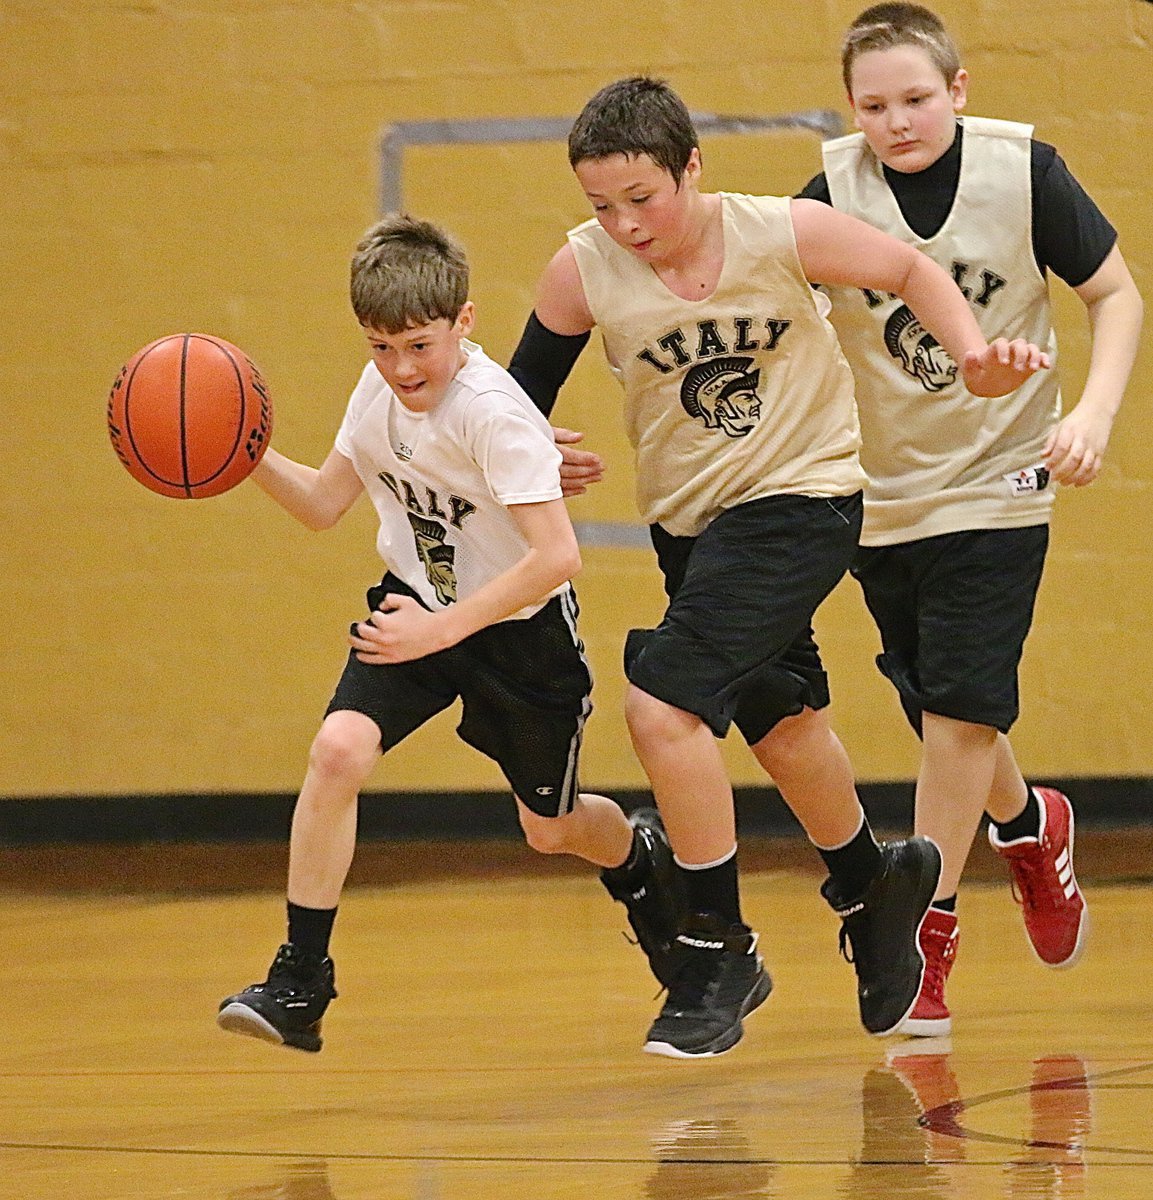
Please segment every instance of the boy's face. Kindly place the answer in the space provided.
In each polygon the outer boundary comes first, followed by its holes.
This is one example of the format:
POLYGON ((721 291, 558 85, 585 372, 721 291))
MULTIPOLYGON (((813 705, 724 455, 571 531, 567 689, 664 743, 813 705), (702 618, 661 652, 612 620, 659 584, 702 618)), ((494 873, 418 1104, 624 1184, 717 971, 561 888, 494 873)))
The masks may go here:
POLYGON ((426 324, 413 325, 395 334, 363 326, 376 368, 404 406, 414 411, 429 411, 442 400, 454 378, 467 359, 460 341, 471 332, 475 317, 473 303, 465 302, 455 322, 442 318, 426 324))
POLYGON ((888 49, 866 51, 852 64, 850 100, 856 124, 883 165, 904 173, 921 172, 938 160, 953 143, 957 115, 966 104, 967 74, 962 68, 949 84, 923 48, 904 45, 888 49))
POLYGON ((616 243, 644 261, 658 266, 673 256, 690 232, 690 212, 701 170, 699 152, 694 147, 679 187, 673 177, 646 154, 634 155, 614 154, 602 159, 587 159, 576 163, 574 170, 601 226, 616 243))

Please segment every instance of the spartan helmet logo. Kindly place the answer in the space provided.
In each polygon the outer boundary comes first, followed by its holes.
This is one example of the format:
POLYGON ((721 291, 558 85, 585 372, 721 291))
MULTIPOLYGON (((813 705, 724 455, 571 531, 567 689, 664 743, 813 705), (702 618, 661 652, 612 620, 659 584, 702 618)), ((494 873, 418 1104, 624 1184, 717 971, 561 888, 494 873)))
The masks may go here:
POLYGON ((427 579, 435 589, 438 601, 445 606, 457 600, 457 583, 454 567, 455 547, 445 543, 447 529, 438 522, 409 511, 406 515, 412 528, 417 552, 424 566, 427 579))
POLYGON ((723 430, 726 435, 735 438, 746 436, 756 425, 760 418, 761 400, 757 392, 760 379, 760 369, 751 370, 754 360, 748 357, 724 357, 698 364, 688 371, 681 386, 680 397, 682 405, 691 417, 702 419, 706 428, 723 430))
POLYGON ((900 360, 903 370, 919 381, 926 390, 932 392, 941 391, 955 381, 957 372, 956 364, 930 333, 924 328, 907 306, 901 304, 886 321, 884 340, 890 354, 900 360))

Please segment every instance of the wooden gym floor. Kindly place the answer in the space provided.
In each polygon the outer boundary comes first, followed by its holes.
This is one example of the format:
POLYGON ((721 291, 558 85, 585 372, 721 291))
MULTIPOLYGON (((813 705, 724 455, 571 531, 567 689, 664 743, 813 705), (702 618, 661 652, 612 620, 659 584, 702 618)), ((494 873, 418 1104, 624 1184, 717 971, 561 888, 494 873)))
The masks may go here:
POLYGON ((219 1032, 213 1020, 218 998, 262 976, 283 932, 283 846, 30 847, 0 850, 6 1022, 0 1061, 0 1197, 24 1200, 510 1200, 703 1200, 816 1197, 838 1200, 1128 1199, 1153 1195, 1153 942, 1148 936, 1153 832, 1078 835, 1078 868, 1093 911, 1089 952, 1073 972, 1048 972, 1033 959, 999 865, 979 845, 962 899, 961 948, 949 991, 956 1029, 948 1041, 870 1040, 857 1025, 852 969, 836 955, 837 922, 818 895, 815 856, 800 842, 746 842, 743 899, 777 986, 733 1053, 711 1061, 677 1062, 641 1054, 640 1042, 660 1003, 639 951, 623 939, 624 916, 585 869, 505 843, 364 845, 333 939, 340 996, 325 1019, 325 1049, 314 1056, 219 1032))

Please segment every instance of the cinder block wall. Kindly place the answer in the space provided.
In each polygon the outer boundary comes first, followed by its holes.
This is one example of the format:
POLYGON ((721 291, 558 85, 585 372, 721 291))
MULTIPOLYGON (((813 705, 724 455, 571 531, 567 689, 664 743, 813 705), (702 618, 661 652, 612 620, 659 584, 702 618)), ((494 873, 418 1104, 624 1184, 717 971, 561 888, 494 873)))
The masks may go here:
MULTIPOLYGON (((328 535, 307 534, 249 484, 212 501, 167 501, 145 491, 118 466, 104 430, 105 394, 123 360, 149 339, 182 329, 214 333, 242 345, 261 365, 276 399, 274 442, 284 453, 317 464, 326 454, 364 354, 345 296, 348 253, 379 211, 382 131, 408 121, 568 117, 605 81, 642 70, 668 77, 696 111, 769 115, 824 107, 847 117, 839 82, 838 41, 859 4, 666 0, 628 8, 594 2, 579 9, 537 0, 197 0, 8 0, 0 6, 0 235, 6 277, 0 337, 1 440, 0 796, 291 791, 345 653, 342 634, 380 571, 367 504, 328 535)), ((1144 349, 1102 480, 1060 500, 1050 567, 1024 665, 1025 712, 1014 737, 1027 770, 1041 775, 1153 775, 1153 618, 1148 600, 1151 465, 1145 444, 1152 361, 1144 349)), ((962 43, 972 78, 970 112, 1036 122, 1120 228, 1123 248, 1146 294, 1153 257, 1147 162, 1153 135, 1153 5, 1137 0, 1000 3, 952 0, 938 6, 962 43)), ((537 144, 409 147, 400 166, 406 205, 453 228, 472 252, 481 341, 504 360, 531 306, 534 280, 568 227, 587 215, 557 141, 537 144)), ((620 646, 628 626, 654 621, 662 606, 655 566, 644 551, 589 548, 579 585, 584 631, 598 680, 583 766, 587 786, 641 787, 621 715, 620 646)), ((916 749, 871 661, 878 647, 853 584, 843 585, 818 616, 835 690, 835 718, 865 781, 911 778, 916 749)), ((631 475, 616 389, 592 344, 556 414, 609 458, 610 480, 571 508, 578 521, 634 522, 631 475)), ((820 167, 816 134, 789 132, 705 140, 706 182, 720 189, 792 193, 820 167)), ((497 771, 455 740, 448 716, 413 738, 379 769, 379 790, 502 788, 497 771)), ((1083 308, 1057 286, 1066 393, 1076 398, 1088 348, 1083 308)), ((761 782, 742 746, 727 747, 736 782, 761 782)))

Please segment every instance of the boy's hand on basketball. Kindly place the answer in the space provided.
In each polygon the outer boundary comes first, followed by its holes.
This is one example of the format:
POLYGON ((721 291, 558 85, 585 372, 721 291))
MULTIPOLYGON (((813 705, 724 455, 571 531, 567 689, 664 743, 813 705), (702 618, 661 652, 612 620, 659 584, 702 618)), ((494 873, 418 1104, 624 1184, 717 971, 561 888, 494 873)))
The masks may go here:
POLYGON ((1013 391, 1038 370, 1048 369, 1051 364, 1049 354, 1023 339, 1010 340, 999 338, 986 346, 983 352, 971 351, 966 354, 962 367, 966 387, 973 395, 989 398, 1005 395, 1013 391))
POLYGON ((412 598, 404 595, 387 594, 379 609, 370 614, 369 620, 357 624, 348 639, 360 662, 375 665, 402 662, 420 658, 445 648, 454 643, 446 635, 445 623, 442 616, 428 611, 412 598))
POLYGON ((563 428, 553 427, 554 442, 562 454, 560 477, 563 497, 567 498, 584 494, 588 486, 601 481, 604 473, 604 465, 599 455, 589 451, 577 449, 576 444, 583 440, 583 433, 563 428))
POLYGON ((1092 483, 1099 473, 1112 428, 1112 416, 1077 405, 1050 433, 1044 448, 1044 461, 1055 481, 1064 485, 1080 487, 1092 483))

